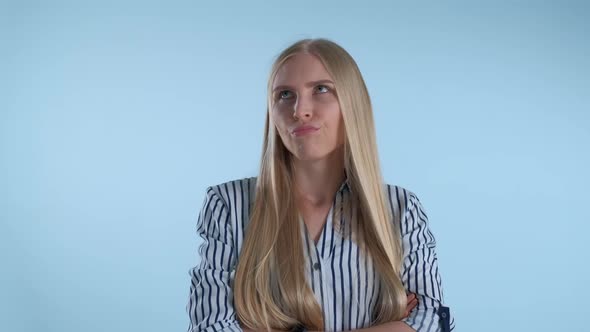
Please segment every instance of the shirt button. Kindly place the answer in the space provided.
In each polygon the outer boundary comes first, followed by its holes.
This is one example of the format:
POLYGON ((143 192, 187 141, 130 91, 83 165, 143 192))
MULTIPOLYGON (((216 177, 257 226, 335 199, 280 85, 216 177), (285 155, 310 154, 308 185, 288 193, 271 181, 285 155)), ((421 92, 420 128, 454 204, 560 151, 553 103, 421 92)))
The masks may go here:
POLYGON ((313 267, 315 270, 319 270, 320 268, 320 264, 319 263, 315 263, 313 266, 313 267))

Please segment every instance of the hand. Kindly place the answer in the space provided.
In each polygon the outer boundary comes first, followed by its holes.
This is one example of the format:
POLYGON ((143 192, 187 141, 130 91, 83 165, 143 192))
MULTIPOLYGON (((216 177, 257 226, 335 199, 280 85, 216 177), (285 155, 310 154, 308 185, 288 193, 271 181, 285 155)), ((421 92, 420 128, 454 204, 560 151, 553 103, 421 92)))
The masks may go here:
POLYGON ((407 296, 407 307, 404 315, 403 318, 405 318, 409 317, 411 311, 416 307, 418 303, 418 299, 415 294, 411 293, 410 292, 407 296))

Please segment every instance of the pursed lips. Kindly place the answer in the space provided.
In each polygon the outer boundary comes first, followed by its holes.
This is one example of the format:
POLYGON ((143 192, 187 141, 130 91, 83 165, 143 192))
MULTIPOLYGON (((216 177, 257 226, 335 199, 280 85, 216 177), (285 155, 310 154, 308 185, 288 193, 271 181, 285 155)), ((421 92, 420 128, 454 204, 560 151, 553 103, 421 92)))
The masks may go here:
POLYGON ((306 125, 295 128, 296 129, 292 130, 292 134, 295 136, 299 136, 314 132, 318 130, 319 128, 309 125, 306 125))

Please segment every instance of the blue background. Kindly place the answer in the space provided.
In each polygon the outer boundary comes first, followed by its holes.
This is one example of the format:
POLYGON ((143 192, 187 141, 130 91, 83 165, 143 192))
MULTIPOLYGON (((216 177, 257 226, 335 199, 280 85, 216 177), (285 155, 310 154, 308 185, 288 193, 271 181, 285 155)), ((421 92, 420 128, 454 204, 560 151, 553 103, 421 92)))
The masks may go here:
POLYGON ((198 263, 196 219, 208 185, 257 174, 265 115, 266 79, 274 57, 284 48, 301 37, 329 37, 353 54, 365 78, 373 101, 382 169, 387 181, 413 190, 423 202, 435 234, 446 303, 454 311, 458 331, 587 331, 589 287, 588 250, 590 166, 590 7, 587 2, 527 1, 371 2, 316 1, 274 2, 249 1, 71 2, 14 1, 0 4, 0 331, 185 331, 189 320, 184 310, 189 294, 189 269, 198 263))

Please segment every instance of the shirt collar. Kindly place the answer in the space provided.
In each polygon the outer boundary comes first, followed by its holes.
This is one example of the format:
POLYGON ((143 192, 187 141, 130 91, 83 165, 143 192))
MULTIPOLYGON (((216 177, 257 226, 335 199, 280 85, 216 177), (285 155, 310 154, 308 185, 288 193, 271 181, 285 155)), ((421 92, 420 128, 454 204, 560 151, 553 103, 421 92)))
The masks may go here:
POLYGON ((344 180, 341 184, 338 190, 338 192, 349 191, 351 187, 350 182, 350 180, 345 171, 345 178, 344 180))

